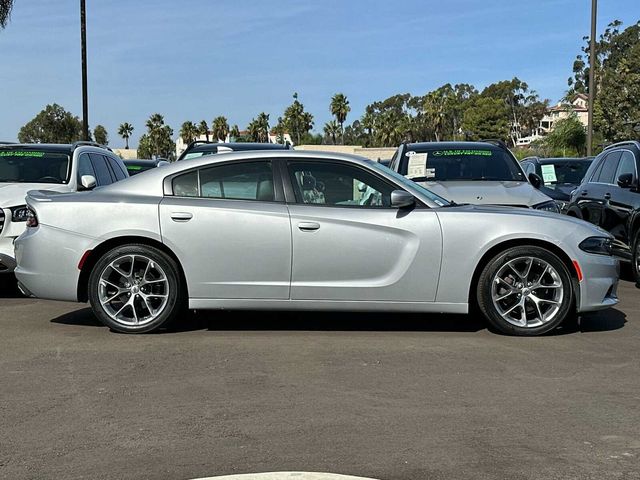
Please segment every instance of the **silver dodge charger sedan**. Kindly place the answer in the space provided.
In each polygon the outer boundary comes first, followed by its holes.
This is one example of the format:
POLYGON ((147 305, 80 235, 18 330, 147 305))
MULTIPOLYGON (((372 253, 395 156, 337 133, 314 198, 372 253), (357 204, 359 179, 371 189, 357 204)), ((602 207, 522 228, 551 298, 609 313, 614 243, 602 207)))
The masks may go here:
POLYGON ((550 331, 574 314, 615 306, 619 265, 611 253, 611 235, 593 225, 576 219, 540 211, 508 207, 456 205, 379 164, 358 157, 299 151, 255 151, 208 156, 170 165, 84 194, 31 191, 26 199, 31 210, 27 231, 16 241, 17 277, 24 293, 41 298, 84 302, 89 301, 98 319, 119 332, 148 332, 162 327, 186 309, 275 309, 439 312, 465 313, 476 304, 494 329, 510 334, 535 335, 550 331))

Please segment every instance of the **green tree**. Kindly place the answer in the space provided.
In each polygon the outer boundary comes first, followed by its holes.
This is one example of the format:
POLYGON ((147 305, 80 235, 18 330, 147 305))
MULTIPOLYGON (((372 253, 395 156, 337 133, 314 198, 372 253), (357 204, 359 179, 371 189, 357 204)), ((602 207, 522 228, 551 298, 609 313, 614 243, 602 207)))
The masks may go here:
POLYGON ((206 120, 202 120, 199 124, 198 127, 198 135, 202 136, 203 135, 204 135, 207 142, 209 142, 209 128, 207 123, 206 120))
POLYGON ((118 131, 118 135, 122 137, 125 140, 126 144, 125 149, 129 149, 129 145, 128 142, 131 135, 134 130, 134 127, 130 124, 126 122, 120 124, 118 131))
POLYGON ((179 134, 185 144, 190 144, 195 140, 198 135, 198 128, 193 121, 185 121, 181 126, 179 134))
POLYGON ((229 125, 226 117, 222 116, 217 116, 212 122, 211 126, 214 140, 222 142, 226 142, 226 138, 229 133, 229 125))
POLYGON ((560 120, 555 123, 553 131, 544 138, 544 144, 557 152, 562 150, 562 156, 566 155, 566 149, 570 149, 579 155, 583 155, 586 150, 586 135, 585 128, 576 115, 572 115, 560 120))
POLYGON ((612 30, 609 35, 605 37, 606 49, 601 46, 601 69, 599 77, 600 82, 597 86, 598 90, 594 107, 594 129, 602 134, 607 141, 615 141, 633 139, 640 140, 640 21, 620 32, 616 29, 612 30))
POLYGON ((48 105, 30 121, 21 128, 18 134, 19 141, 23 143, 71 143, 82 139, 82 123, 77 116, 72 115, 72 114, 56 103, 48 105))
POLYGON ((507 141, 510 135, 509 124, 509 112, 506 104, 502 99, 480 96, 473 99, 464 114, 462 126, 465 136, 471 140, 478 140, 490 138, 507 141))
POLYGON ((283 116, 284 124, 289 133, 295 138, 298 145, 299 145, 303 136, 308 133, 313 127, 313 115, 305 110, 303 104, 298 99, 298 94, 294 92, 293 97, 294 101, 285 111, 283 116))
POLYGON ((382 101, 376 102, 367 106, 361 122, 368 135, 368 140, 366 146, 375 147, 396 146, 404 141, 413 141, 415 137, 416 124, 415 119, 412 115, 412 99, 411 95, 407 93, 392 96, 382 101))
POLYGON ((284 121, 282 117, 278 117, 277 124, 274 126, 273 131, 275 134, 277 143, 282 144, 286 143, 285 142, 285 135, 287 132, 286 127, 284 123, 284 121))
POLYGON ((11 12, 13 7, 13 0, 0 0, 0 29, 4 29, 9 21, 11 12))
POLYGON ((337 137, 343 133, 340 124, 336 120, 332 120, 329 122, 325 123, 323 130, 326 139, 331 142, 332 146, 337 144, 337 137))
POLYGON ((138 156, 141 158, 165 158, 172 159, 175 155, 175 144, 172 139, 173 131, 170 126, 164 124, 164 118, 161 114, 155 113, 146 121, 147 132, 140 138, 138 150, 138 156))
POLYGON ((237 140, 240 136, 240 132, 239 128, 237 124, 234 124, 231 128, 229 133, 231 138, 234 140, 232 141, 239 141, 237 140))
POLYGON ((105 127, 101 125, 96 125, 95 129, 94 127, 93 135, 96 142, 102 145, 108 145, 108 133, 105 127))
MULTIPOLYGON (((347 97, 342 93, 337 93, 331 98, 330 109, 330 113, 334 116, 336 121, 340 127, 340 134, 343 138, 344 130, 344 124, 348 115, 351 110, 347 97)), ((344 139, 341 137, 342 143, 344 143, 344 139)), ((335 138, 334 143, 335 145, 335 138)))

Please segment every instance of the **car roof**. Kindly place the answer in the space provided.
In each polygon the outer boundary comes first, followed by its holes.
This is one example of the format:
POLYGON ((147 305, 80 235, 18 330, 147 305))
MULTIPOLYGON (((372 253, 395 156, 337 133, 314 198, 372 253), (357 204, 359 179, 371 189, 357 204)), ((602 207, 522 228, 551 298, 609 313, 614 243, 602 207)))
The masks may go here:
POLYGON ((234 151, 264 150, 285 150, 289 148, 283 144, 265 143, 253 143, 249 142, 227 143, 215 143, 206 143, 195 145, 189 149, 189 153, 193 152, 210 151, 212 147, 219 148, 221 147, 228 148, 234 151))
POLYGON ((538 158, 540 164, 548 164, 562 162, 564 161, 569 162, 591 162, 595 157, 555 157, 553 158, 538 158))
POLYGON ((24 144, 1 144, 0 149, 33 149, 43 151, 59 152, 61 151, 72 150, 72 144, 48 144, 36 143, 28 144, 22 143, 24 144))
POLYGON ((157 160, 151 159, 123 159, 123 163, 127 165, 155 165, 160 161, 164 161, 166 160, 156 159, 157 160))
POLYGON ((470 148, 499 150, 503 150, 503 148, 492 143, 477 141, 444 141, 440 142, 425 142, 411 143, 407 144, 407 149, 415 148, 420 149, 468 149, 470 148))

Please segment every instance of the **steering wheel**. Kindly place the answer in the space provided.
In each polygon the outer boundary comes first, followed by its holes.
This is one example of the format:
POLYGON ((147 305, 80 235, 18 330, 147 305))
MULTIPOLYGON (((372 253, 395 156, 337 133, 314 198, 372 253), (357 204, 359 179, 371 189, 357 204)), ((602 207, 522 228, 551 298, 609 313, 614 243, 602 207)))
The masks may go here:
POLYGON ((60 179, 56 177, 52 176, 45 176, 36 180, 36 182, 42 182, 46 183, 48 180, 52 180, 56 183, 60 183, 60 179))

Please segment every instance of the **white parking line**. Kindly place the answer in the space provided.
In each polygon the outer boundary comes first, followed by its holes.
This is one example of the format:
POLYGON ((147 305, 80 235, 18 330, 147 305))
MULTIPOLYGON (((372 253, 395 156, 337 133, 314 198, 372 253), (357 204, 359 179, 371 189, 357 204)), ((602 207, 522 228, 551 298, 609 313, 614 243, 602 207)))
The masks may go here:
POLYGON ((205 477, 192 480, 377 480, 370 478, 328 473, 314 472, 265 472, 263 473, 256 473, 232 475, 227 476, 205 477))

